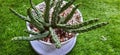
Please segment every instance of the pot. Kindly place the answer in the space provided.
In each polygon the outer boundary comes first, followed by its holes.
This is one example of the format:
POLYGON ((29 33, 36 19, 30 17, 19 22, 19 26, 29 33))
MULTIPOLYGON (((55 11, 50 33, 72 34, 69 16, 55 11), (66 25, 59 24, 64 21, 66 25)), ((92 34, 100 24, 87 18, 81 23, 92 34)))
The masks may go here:
MULTIPOLYGON (((42 41, 43 40, 38 40, 30 41, 30 43, 32 47, 38 54, 45 55, 64 55, 71 51, 74 46, 76 42, 76 39, 78 34, 76 34, 75 37, 73 37, 70 39, 66 41, 61 43, 62 47, 58 49, 56 48, 55 48, 54 44, 42 41)), ((40 8, 42 7, 40 6, 44 6, 44 2, 43 2, 39 4, 35 7, 41 9, 41 11, 45 9, 40 8)), ((81 12, 77 9, 77 10, 81 17, 79 19, 82 23, 83 21, 81 12)), ((26 21, 26 25, 28 30, 32 30, 29 25, 31 24, 27 22, 26 21)), ((30 34, 29 36, 31 37, 33 35, 30 34)), ((67 3, 65 1, 62 3, 67 3)), ((72 5, 73 7, 75 6, 73 5, 72 5)))

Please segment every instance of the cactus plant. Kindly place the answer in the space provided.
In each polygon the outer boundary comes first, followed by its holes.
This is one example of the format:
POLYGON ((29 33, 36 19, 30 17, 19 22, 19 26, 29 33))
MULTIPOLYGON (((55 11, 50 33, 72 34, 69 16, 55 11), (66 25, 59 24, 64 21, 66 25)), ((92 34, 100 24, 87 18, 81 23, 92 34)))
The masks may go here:
POLYGON ((69 14, 65 17, 61 17, 60 14, 73 4, 75 1, 76 0, 71 0, 63 6, 61 8, 61 6, 63 2, 63 0, 44 0, 44 1, 46 5, 45 10, 46 11, 42 12, 36 8, 34 4, 33 5, 32 0, 30 0, 31 7, 28 9, 27 10, 27 16, 24 16, 14 10, 15 9, 10 8, 10 11, 19 17, 23 20, 32 24, 39 30, 39 32, 29 31, 27 29, 26 33, 34 35, 31 37, 15 37, 11 39, 14 40, 25 40, 30 41, 37 40, 47 37, 48 35, 52 36, 53 43, 55 44, 56 48, 60 48, 61 46, 60 40, 58 39, 58 35, 56 33, 54 29, 57 28, 64 30, 65 32, 72 33, 80 33, 87 32, 91 30, 93 30, 100 27, 104 26, 108 24, 107 22, 97 23, 96 22, 100 19, 94 19, 90 20, 77 24, 72 25, 66 24, 73 16, 76 10, 79 6, 81 4, 76 5, 69 14), (51 8, 55 9, 54 10, 52 14, 51 22, 50 19, 50 15, 49 13, 51 8), (96 23, 96 25, 91 25, 92 24, 93 24, 96 23), (90 24, 91 26, 89 26, 90 24))

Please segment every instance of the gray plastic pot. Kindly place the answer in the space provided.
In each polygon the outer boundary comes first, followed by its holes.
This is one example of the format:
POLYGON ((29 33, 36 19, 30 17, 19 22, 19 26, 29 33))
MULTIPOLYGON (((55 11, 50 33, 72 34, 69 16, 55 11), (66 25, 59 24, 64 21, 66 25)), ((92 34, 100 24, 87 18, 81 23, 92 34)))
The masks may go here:
MULTIPOLYGON (((62 47, 59 49, 55 48, 55 45, 54 44, 45 42, 40 40, 38 41, 39 40, 30 41, 30 43, 33 49, 40 55, 64 55, 71 51, 74 46, 76 42, 76 39, 78 34, 76 34, 75 37, 73 37, 70 39, 66 41, 61 43, 62 47)), ((80 16, 80 21, 83 22, 83 20, 81 12, 78 10, 77 10, 79 13, 81 17, 80 16)), ((27 29, 30 30, 33 30, 31 29, 30 28, 29 24, 31 23, 26 22, 27 29)), ((35 7, 41 7, 39 6, 43 5, 44 2, 43 2, 39 4, 35 7)), ((30 33, 30 38, 32 36, 30 33)), ((73 6, 74 6, 74 5, 73 4, 73 6)))

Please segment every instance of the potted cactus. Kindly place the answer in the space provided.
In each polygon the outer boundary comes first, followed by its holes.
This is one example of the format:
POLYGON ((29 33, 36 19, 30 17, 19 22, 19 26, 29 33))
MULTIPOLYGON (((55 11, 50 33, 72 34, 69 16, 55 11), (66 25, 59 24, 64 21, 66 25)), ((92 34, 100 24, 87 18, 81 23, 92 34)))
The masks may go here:
POLYGON ((107 22, 97 23, 96 22, 100 19, 94 19, 83 22, 82 21, 82 16, 78 9, 76 8, 78 8, 80 4, 76 5, 72 5, 75 1, 76 0, 71 0, 68 2, 66 2, 62 0, 43 0, 45 1, 41 3, 36 6, 32 3, 32 0, 30 0, 31 7, 28 9, 27 10, 27 16, 24 16, 14 10, 15 9, 10 8, 10 11, 19 17, 23 20, 26 21, 27 25, 27 29, 28 28, 25 32, 31 35, 28 37, 23 37, 25 36, 19 37, 15 37, 11 39, 14 40, 19 40, 30 41, 32 46, 35 50, 37 52, 40 54, 48 55, 52 54, 50 55, 61 54, 67 54, 73 47, 76 41, 77 34, 80 33, 89 32, 87 31, 93 30, 100 27, 104 26, 108 24, 107 22), (90 25, 93 24, 95 23, 95 25, 90 25))

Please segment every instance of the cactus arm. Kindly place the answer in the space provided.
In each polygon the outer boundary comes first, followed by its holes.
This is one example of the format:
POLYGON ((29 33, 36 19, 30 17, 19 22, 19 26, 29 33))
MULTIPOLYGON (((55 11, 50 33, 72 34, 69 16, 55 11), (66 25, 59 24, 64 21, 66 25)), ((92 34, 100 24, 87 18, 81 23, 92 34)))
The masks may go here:
POLYGON ((87 25, 92 24, 99 21, 99 19, 97 17, 96 19, 92 19, 78 24, 73 25, 63 24, 57 24, 57 27, 63 28, 74 29, 82 27, 87 25))
POLYGON ((95 25, 89 26, 91 27, 88 27, 84 28, 86 27, 78 29, 74 29, 64 30, 68 32, 80 33, 87 32, 93 30, 97 28, 99 28, 108 24, 107 22, 101 22, 103 23, 99 23, 95 25))
POLYGON ((32 1, 33 0, 30 0, 30 4, 31 6, 35 11, 35 12, 39 18, 43 17, 41 16, 42 12, 37 9, 32 1))
POLYGON ((61 28, 65 29, 68 28, 69 30, 70 26, 71 25, 65 24, 57 24, 56 26, 57 28, 61 28))
POLYGON ((55 5, 53 14, 57 14, 52 16, 54 17, 51 17, 55 20, 56 24, 58 20, 57 18, 59 17, 59 12, 61 7, 60 7, 63 1, 64 0, 60 0, 56 1, 57 3, 55 5))
POLYGON ((53 25, 54 26, 57 24, 59 13, 61 7, 60 7, 62 3, 63 0, 58 0, 54 8, 53 14, 55 15, 52 15, 52 21, 51 22, 53 25))
POLYGON ((37 28, 41 30, 39 31, 44 31, 45 29, 43 25, 43 24, 40 23, 37 19, 37 17, 36 17, 32 19, 36 20, 35 21, 35 24, 40 28, 37 28))
POLYGON ((60 11, 59 14, 61 13, 69 7, 75 2, 75 0, 71 0, 63 6, 60 11))
POLYGON ((65 19, 64 23, 66 23, 71 19, 72 19, 73 16, 76 10, 79 6, 81 4, 79 4, 75 6, 72 10, 70 14, 68 14, 68 15, 65 19))
POLYGON ((53 26, 56 25, 57 17, 58 15, 56 9, 57 8, 59 7, 55 7, 53 13, 55 15, 52 15, 52 19, 51 23, 53 26))
POLYGON ((61 46, 61 44, 58 38, 58 37, 53 29, 50 27, 49 29, 51 36, 52 34, 52 39, 55 43, 56 48, 60 48, 61 46))
POLYGON ((43 18, 42 17, 42 12, 38 10, 32 2, 32 0, 30 0, 30 3, 31 7, 32 7, 39 18, 40 22, 44 25, 45 23, 43 18))
POLYGON ((30 22, 30 19, 27 17, 20 14, 14 10, 15 9, 10 8, 10 11, 15 14, 15 15, 19 17, 23 20, 29 22, 30 22))
POLYGON ((19 37, 15 37, 11 39, 14 40, 14 41, 17 40, 21 41, 19 40, 29 41, 38 40, 48 36, 49 35, 49 31, 47 31, 41 34, 36 35, 32 35, 32 37, 24 37, 26 36, 19 37))
POLYGON ((31 10, 33 9, 29 8, 27 11, 28 16, 31 18, 33 24, 41 31, 45 30, 44 29, 43 25, 34 18, 38 18, 36 17, 34 17, 32 11, 31 10))
POLYGON ((21 36, 19 37, 15 37, 11 39, 13 41, 20 40, 18 41, 22 40, 26 41, 31 40, 30 38, 32 37, 21 36))
POLYGON ((36 35, 40 33, 38 32, 36 32, 28 30, 23 30, 27 33, 29 34, 36 35))
MULTIPOLYGON (((44 23, 46 24, 41 24, 47 27, 48 27, 52 26, 48 23, 44 23)), ((42 22, 38 19, 36 19, 37 21, 41 23, 42 22)))
MULTIPOLYGON (((35 7, 35 5, 32 3, 32 0, 30 0, 30 4, 31 4, 31 6, 34 10, 37 15, 39 17, 39 19, 35 19, 38 20, 41 24, 43 24, 44 26, 50 26, 50 24, 44 22, 44 19, 42 18, 42 16, 43 15, 41 11, 40 11, 35 7)), ((46 17, 48 16, 49 19, 49 14, 47 13, 47 16, 45 16, 46 17)), ((48 19, 45 19, 45 20, 48 20, 49 21, 48 19)), ((45 15, 46 15, 46 14, 45 15)))
POLYGON ((50 5, 50 1, 52 0, 44 0, 46 5, 44 15, 45 22, 49 23, 49 17, 50 5))

